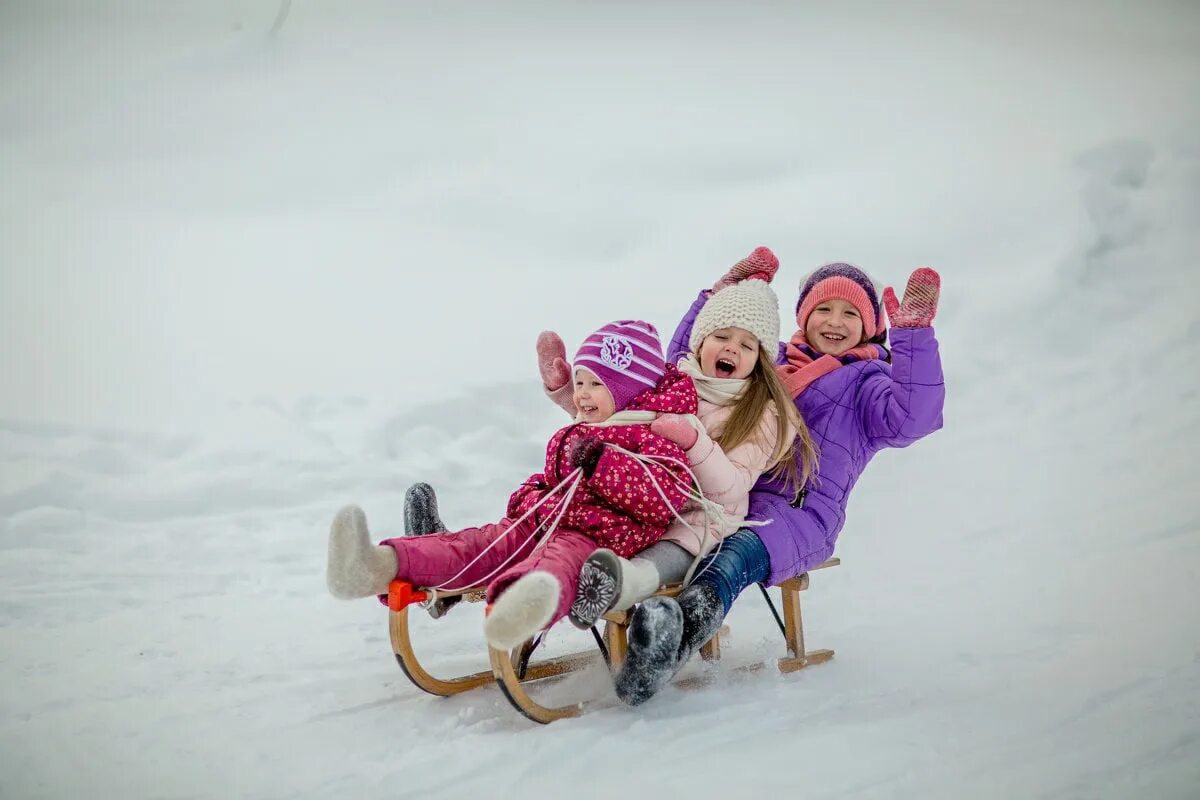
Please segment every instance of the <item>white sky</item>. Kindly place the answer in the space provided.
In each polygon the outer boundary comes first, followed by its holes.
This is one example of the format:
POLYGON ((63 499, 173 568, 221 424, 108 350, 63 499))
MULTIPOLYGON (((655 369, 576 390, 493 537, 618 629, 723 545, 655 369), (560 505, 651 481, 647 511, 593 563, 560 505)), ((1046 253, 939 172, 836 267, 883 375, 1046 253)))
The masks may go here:
POLYGON ((1078 152, 1117 139, 1152 139, 1157 145, 1195 147, 1198 10, 1194 4, 1020 3, 985 9, 930 2, 901 12, 887 4, 506 4, 504 10, 473 5, 362 3, 336 8, 297 2, 279 40, 265 37, 277 7, 273 2, 155 4, 5 4, 0 12, 0 360, 0 418, 171 427, 232 401, 267 396, 289 403, 308 395, 367 397, 398 405, 500 380, 533 380, 532 342, 539 329, 558 328, 570 344, 609 318, 645 317, 668 331, 696 290, 757 244, 771 245, 784 261, 778 283, 786 327, 799 276, 823 260, 852 259, 892 283, 926 262, 946 275, 945 325, 969 317, 982 296, 991 307, 1038 283, 1087 226, 1078 198, 1078 152))

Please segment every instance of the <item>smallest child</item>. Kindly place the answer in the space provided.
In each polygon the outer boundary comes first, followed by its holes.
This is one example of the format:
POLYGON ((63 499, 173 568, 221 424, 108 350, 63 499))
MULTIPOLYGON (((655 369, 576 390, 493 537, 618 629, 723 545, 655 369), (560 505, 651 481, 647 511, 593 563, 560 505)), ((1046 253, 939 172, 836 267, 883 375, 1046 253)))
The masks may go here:
POLYGON ((333 596, 348 599, 384 594, 391 580, 400 579, 424 588, 457 590, 487 583, 485 634, 492 647, 508 650, 567 615, 576 597, 581 565, 598 546, 628 557, 659 540, 685 504, 690 486, 687 457, 678 445, 649 428, 659 413, 696 414, 697 394, 692 379, 666 364, 656 328, 643 321, 621 320, 602 327, 586 339, 572 363, 576 420, 550 437, 542 472, 533 474, 510 496, 505 517, 496 522, 454 532, 390 538, 372 546, 364 512, 354 505, 342 509, 334 519, 329 536, 327 583, 333 596))

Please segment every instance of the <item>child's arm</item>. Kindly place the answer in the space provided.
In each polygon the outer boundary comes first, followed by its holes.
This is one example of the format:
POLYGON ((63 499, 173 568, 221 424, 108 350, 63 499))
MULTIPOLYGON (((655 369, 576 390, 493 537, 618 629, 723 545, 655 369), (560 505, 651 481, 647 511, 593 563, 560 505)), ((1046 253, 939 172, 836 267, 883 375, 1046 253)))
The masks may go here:
POLYGON ((686 501, 690 478, 686 470, 687 457, 680 447, 664 437, 648 433, 637 450, 641 455, 658 457, 655 461, 641 462, 627 454, 606 446, 597 461, 593 473, 587 480, 588 485, 609 504, 645 525, 666 526, 672 522, 686 501))
POLYGON ((680 358, 690 353, 689 341, 696 317, 712 293, 708 290, 701 290, 696 299, 685 313, 674 333, 667 348, 667 363, 676 364, 680 358))
POLYGON ((506 516, 514 519, 522 516, 542 498, 549 487, 543 473, 535 473, 523 482, 512 494, 509 499, 506 511, 506 516))
POLYGON ((723 505, 734 504, 746 496, 765 469, 776 446, 777 432, 773 414, 764 415, 755 436, 726 453, 704 430, 698 430, 681 417, 674 415, 662 415, 651 425, 651 429, 683 447, 705 497, 723 505))
POLYGON ((748 256, 738 261, 716 281, 710 290, 702 290, 679 324, 667 348, 667 363, 676 364, 681 357, 690 353, 689 342, 696 317, 711 295, 726 287, 751 277, 755 277, 770 283, 779 268, 779 260, 769 248, 760 246, 755 248, 748 256))
POLYGON ((897 303, 893 289, 885 289, 884 300, 892 325, 892 367, 890 375, 876 374, 869 377, 860 390, 858 399, 861 422, 869 443, 875 447, 903 447, 941 428, 945 391, 938 345, 931 325, 940 291, 940 277, 931 268, 920 268, 910 277, 902 303, 897 303))
POLYGON ((552 331, 542 331, 536 341, 538 364, 544 390, 548 398, 574 418, 577 412, 573 398, 573 389, 570 368, 566 361, 565 345, 560 337, 552 331))

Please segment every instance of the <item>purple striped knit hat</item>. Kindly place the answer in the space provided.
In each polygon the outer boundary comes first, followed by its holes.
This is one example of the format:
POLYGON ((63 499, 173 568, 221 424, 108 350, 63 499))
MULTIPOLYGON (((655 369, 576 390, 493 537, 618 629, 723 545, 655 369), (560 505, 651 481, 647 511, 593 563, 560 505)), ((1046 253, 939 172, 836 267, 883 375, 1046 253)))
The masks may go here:
POLYGON ((651 323, 635 320, 621 320, 607 324, 586 338, 576 354, 571 369, 585 368, 592 372, 602 381, 612 394, 616 411, 621 411, 639 394, 656 386, 665 374, 665 359, 657 330, 651 323))

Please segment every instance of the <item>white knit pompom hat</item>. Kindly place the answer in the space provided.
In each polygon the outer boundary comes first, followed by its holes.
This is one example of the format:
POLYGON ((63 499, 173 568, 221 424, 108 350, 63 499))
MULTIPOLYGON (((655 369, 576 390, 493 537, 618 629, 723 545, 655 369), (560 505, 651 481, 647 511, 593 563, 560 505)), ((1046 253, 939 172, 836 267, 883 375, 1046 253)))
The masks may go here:
POLYGON ((766 282, 756 279, 746 279, 714 293, 705 304, 695 319, 689 342, 689 349, 695 353, 704 339, 716 330, 728 327, 742 328, 754 334, 768 351, 773 353, 779 342, 779 305, 777 296, 766 282))

